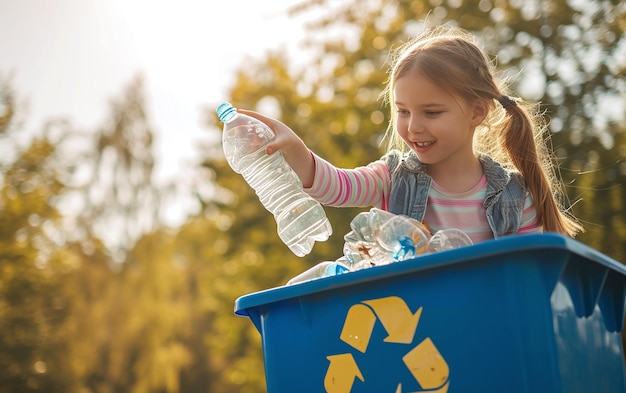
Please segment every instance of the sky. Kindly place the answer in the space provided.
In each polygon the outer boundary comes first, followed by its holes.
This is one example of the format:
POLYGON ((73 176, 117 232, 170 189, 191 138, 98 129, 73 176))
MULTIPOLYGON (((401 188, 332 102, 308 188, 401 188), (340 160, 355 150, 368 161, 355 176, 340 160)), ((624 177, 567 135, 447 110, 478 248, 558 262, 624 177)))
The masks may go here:
POLYGON ((267 50, 280 47, 297 48, 303 37, 302 21, 287 17, 285 10, 302 0, 231 0, 225 1, 190 0, 0 0, 0 77, 8 77, 19 98, 26 102, 25 128, 31 133, 42 128, 45 119, 66 118, 78 129, 95 129, 104 123, 110 113, 109 102, 119 97, 136 75, 143 75, 149 118, 156 132, 157 178, 165 179, 175 175, 197 155, 198 140, 206 138, 207 127, 202 125, 202 108, 216 106, 226 98, 227 87, 234 82, 234 70, 247 56, 262 57, 267 50))
MULTIPOLYGON (((85 131, 96 130, 110 117, 110 101, 120 99, 125 89, 138 74, 143 77, 148 117, 155 132, 156 184, 162 184, 177 179, 199 160, 201 142, 209 139, 208 127, 203 122, 203 109, 216 106, 227 98, 227 88, 234 82, 235 70, 247 57, 260 58, 269 50, 279 48, 295 53, 304 38, 303 19, 288 17, 286 10, 303 0, 226 0, 0 0, 0 78, 7 79, 16 92, 20 103, 26 103, 23 128, 29 136, 42 130, 45 120, 67 118, 76 129, 85 131)), ((184 199, 172 201, 166 208, 165 220, 173 226, 182 223, 187 215, 194 213, 193 203, 184 199)))

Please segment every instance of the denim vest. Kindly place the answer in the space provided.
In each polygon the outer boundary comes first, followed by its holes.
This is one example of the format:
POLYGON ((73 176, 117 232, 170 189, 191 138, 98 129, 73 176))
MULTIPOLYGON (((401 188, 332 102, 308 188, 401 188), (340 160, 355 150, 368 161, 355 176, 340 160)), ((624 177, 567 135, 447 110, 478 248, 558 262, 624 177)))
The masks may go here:
MULTIPOLYGON (((525 183, 520 173, 507 171, 500 165, 487 156, 480 154, 479 159, 482 165, 487 181, 487 191, 483 205, 486 209, 487 220, 495 238, 518 233, 519 229, 527 191, 524 187, 525 183)), ((391 151, 381 159, 387 163, 391 177, 391 189, 389 199, 389 209, 391 213, 409 216, 421 222, 425 215, 429 191, 432 179, 425 171, 425 166, 412 151, 403 156, 399 151, 391 151)))

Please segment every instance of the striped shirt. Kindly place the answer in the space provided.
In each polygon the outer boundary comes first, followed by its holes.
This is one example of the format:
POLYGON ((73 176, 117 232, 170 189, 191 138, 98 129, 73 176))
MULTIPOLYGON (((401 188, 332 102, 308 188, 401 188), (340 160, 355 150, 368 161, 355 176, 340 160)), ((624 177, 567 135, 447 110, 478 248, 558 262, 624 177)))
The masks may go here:
MULTIPOLYGON (((467 192, 457 193, 446 190, 433 181, 428 196, 428 205, 425 215, 424 220, 433 232, 446 228, 455 228, 462 229, 475 243, 493 238, 493 234, 486 217, 486 209, 483 204, 486 196, 487 188, 487 180, 484 174, 477 185, 467 192)), ((536 213, 530 193, 526 193, 524 208, 522 212, 522 222, 517 234, 536 232, 542 232, 536 223, 536 213)))
MULTIPOLYGON (((313 185, 305 190, 308 194, 325 205, 332 206, 373 206, 384 210, 388 210, 389 195, 391 190, 391 177, 386 163, 380 159, 365 166, 352 169, 341 169, 334 166, 313 153, 316 167, 313 185)), ((486 210, 483 205, 488 184, 484 174, 478 184, 469 191, 462 193, 453 193, 443 189, 433 181, 429 192, 426 212, 424 220, 433 233, 443 228, 455 228, 460 229, 467 233, 474 243, 493 238, 493 234, 486 217, 486 210)), ((518 234, 542 231, 536 220, 536 211, 534 207, 532 197, 527 192, 522 216, 522 221, 518 234)))

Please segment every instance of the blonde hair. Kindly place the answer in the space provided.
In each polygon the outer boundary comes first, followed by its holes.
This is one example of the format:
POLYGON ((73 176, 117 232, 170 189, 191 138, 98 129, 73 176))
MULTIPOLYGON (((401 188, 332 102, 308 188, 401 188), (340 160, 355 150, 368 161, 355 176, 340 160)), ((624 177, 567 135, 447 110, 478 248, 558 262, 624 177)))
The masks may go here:
POLYGON ((489 109, 487 117, 476 129, 474 137, 474 153, 488 155, 508 170, 518 170, 526 181, 526 187, 532 196, 536 210, 538 224, 546 231, 574 236, 583 229, 576 219, 568 213, 561 201, 565 196, 562 183, 558 179, 547 142, 549 138, 545 121, 538 109, 538 105, 510 99, 506 82, 495 77, 495 67, 476 43, 473 35, 458 28, 440 27, 424 32, 396 50, 392 60, 389 78, 383 94, 385 101, 391 108, 391 120, 387 130, 388 148, 406 152, 409 148, 396 131, 397 111, 394 104, 394 89, 396 81, 409 72, 419 72, 453 95, 471 103, 482 101, 489 109))

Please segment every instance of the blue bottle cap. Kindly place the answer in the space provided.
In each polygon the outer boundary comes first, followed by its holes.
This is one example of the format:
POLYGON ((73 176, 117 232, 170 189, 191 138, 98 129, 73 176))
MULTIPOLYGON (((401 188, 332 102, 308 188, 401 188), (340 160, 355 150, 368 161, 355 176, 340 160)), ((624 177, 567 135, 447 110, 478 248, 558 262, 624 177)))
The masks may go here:
POLYGON ((229 103, 228 102, 224 102, 217 107, 216 111, 220 121, 225 122, 229 121, 236 113, 236 109, 229 103))

